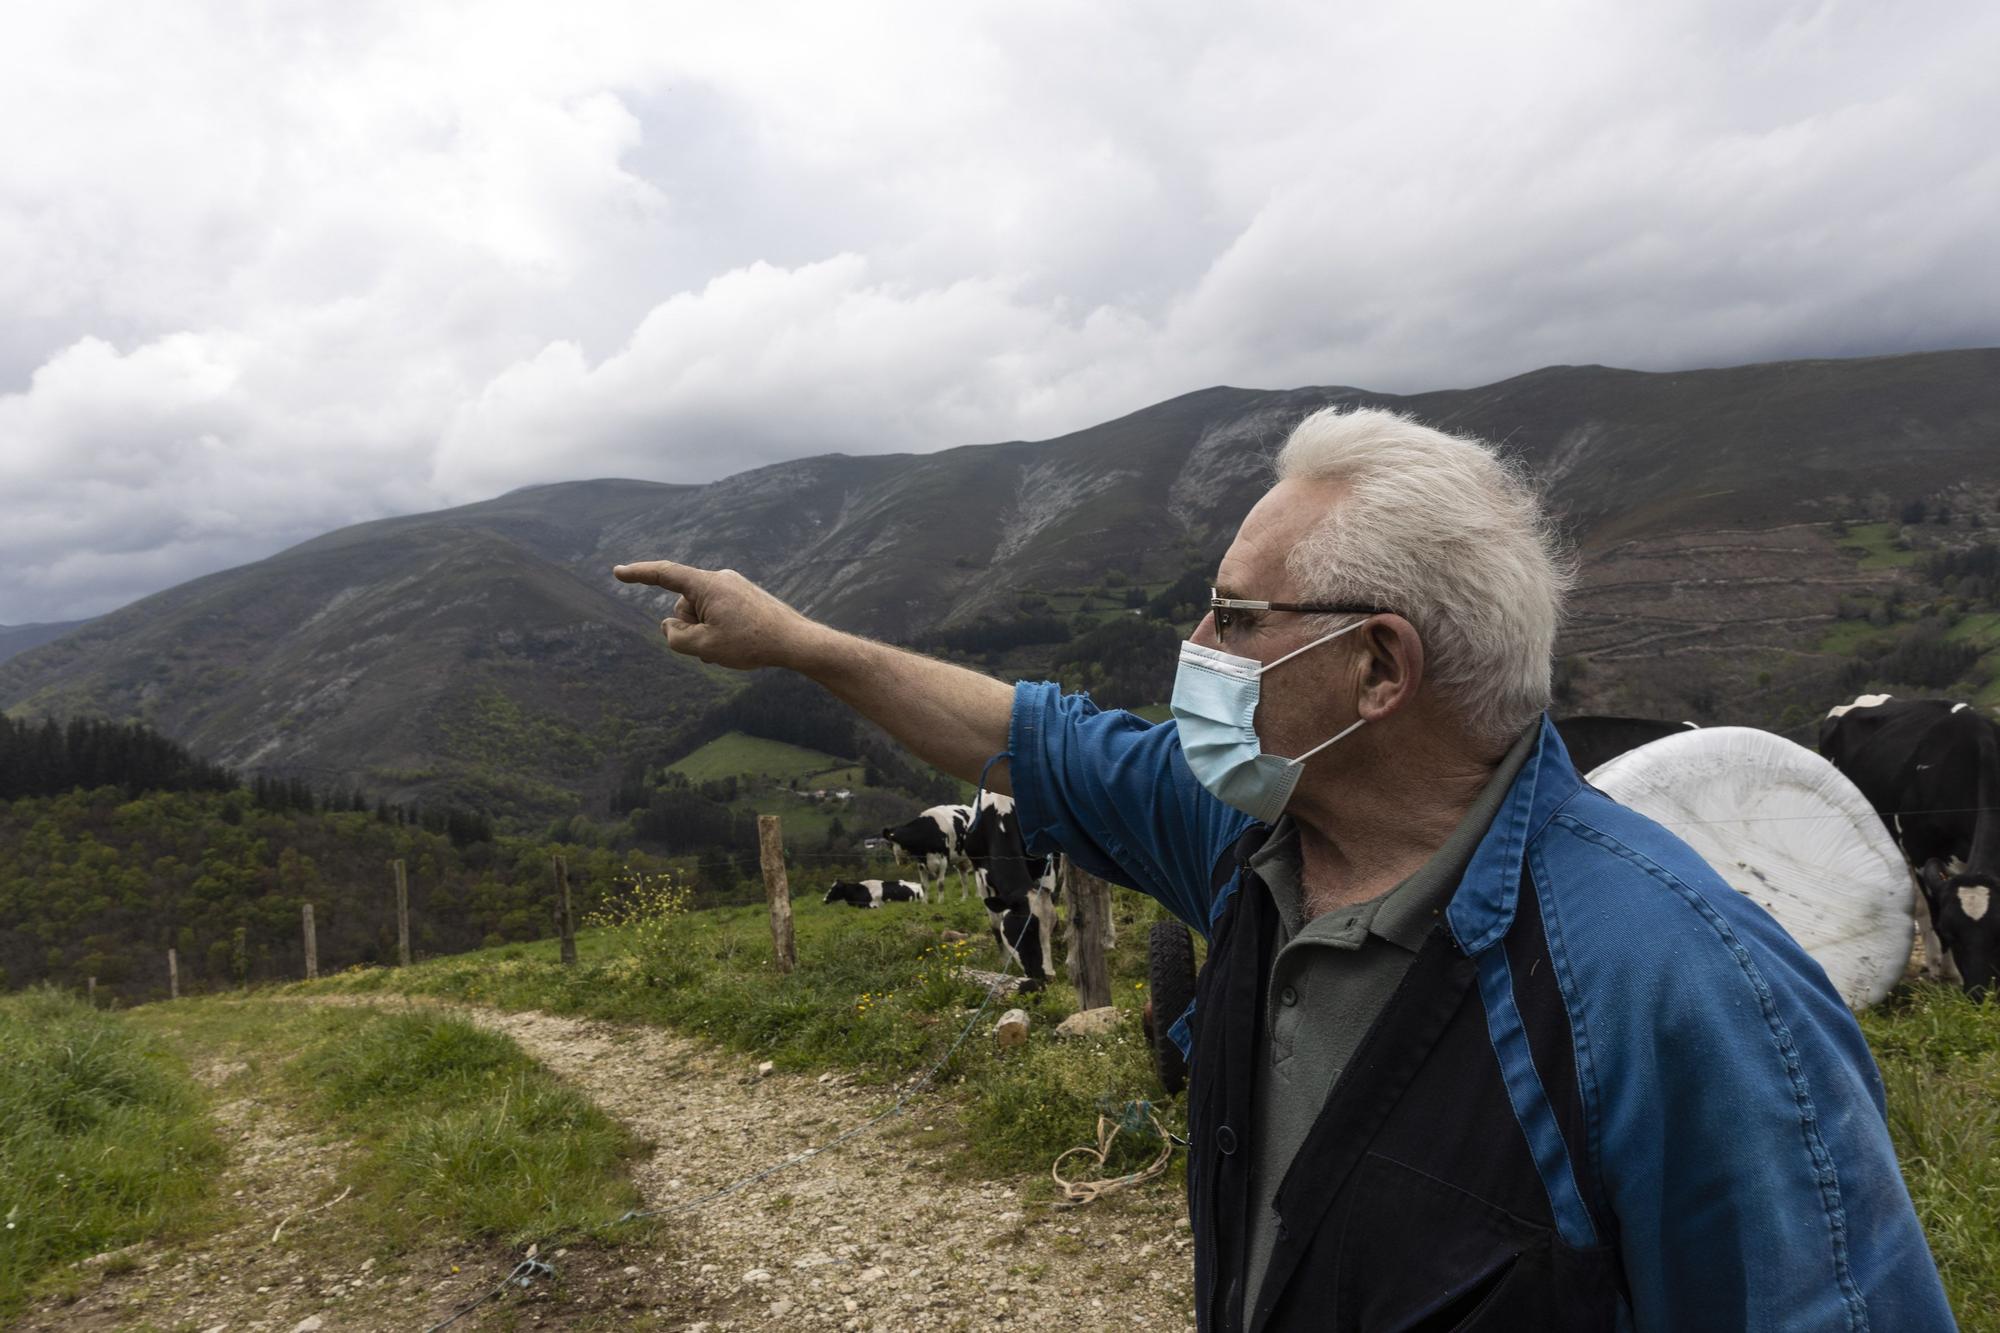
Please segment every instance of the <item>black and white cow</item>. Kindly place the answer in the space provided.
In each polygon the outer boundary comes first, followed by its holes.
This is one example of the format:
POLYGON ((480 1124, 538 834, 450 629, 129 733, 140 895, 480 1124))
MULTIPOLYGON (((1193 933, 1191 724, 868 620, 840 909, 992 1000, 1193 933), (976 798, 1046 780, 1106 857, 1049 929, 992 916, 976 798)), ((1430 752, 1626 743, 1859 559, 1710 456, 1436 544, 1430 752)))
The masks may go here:
POLYGON ((1669 722, 1633 717, 1586 715, 1557 720, 1554 724, 1578 772, 1585 775, 1609 760, 1645 744, 1685 730, 1697 729, 1695 724, 1688 722, 1669 722))
POLYGON ((964 839, 972 818, 972 807, 965 805, 941 805, 928 808, 903 825, 882 829, 882 837, 896 849, 898 862, 905 851, 913 857, 919 867, 920 881, 941 888, 946 870, 957 867, 962 897, 970 896, 967 875, 970 866, 965 856, 964 839))
POLYGON ((834 881, 823 901, 827 903, 844 902, 856 908, 878 908, 885 902, 921 902, 927 900, 923 885, 899 880, 870 879, 861 881, 834 881))
POLYGON ((1027 855, 1011 797, 983 791, 965 840, 965 851, 972 864, 995 936, 1004 954, 1019 962, 1026 992, 1046 986, 1052 972, 1056 885, 1059 857, 1027 855))
POLYGON ((1819 751, 1861 790, 1884 820, 1912 868, 1920 891, 1919 924, 1923 931, 1927 969, 1935 976, 1961 981, 1972 994, 1982 994, 2000 980, 2000 914, 1994 911, 2000 872, 2000 728, 1967 704, 1933 700, 1899 700, 1887 695, 1865 695, 1831 710, 1820 726, 1819 751))

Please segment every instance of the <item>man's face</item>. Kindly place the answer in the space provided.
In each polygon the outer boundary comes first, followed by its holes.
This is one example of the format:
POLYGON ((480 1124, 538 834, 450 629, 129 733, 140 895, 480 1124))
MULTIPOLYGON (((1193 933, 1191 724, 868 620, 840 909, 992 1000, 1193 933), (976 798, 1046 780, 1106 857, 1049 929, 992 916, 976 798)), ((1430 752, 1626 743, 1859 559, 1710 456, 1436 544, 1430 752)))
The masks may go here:
MULTIPOLYGON (((1263 676, 1255 725, 1266 752, 1287 757, 1305 752, 1354 720, 1363 659, 1356 649, 1356 632, 1277 666, 1263 676)), ((1311 601, 1287 568, 1287 555, 1343 497, 1346 488, 1338 483, 1287 480, 1270 489, 1246 517, 1217 571, 1218 595, 1281 602, 1311 601)), ((1267 663, 1309 643, 1317 634, 1310 627, 1315 617, 1283 612, 1234 613, 1227 641, 1218 641, 1212 612, 1201 621, 1191 637, 1193 642, 1267 663)), ((1311 762, 1333 757, 1342 747, 1336 746, 1311 762)))

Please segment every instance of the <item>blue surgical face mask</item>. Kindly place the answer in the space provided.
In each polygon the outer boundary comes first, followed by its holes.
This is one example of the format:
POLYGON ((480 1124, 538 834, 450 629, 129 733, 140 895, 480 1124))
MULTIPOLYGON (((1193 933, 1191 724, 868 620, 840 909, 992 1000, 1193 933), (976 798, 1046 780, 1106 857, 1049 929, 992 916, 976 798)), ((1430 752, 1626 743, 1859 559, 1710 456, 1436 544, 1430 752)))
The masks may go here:
POLYGON ((1290 799, 1307 760, 1359 728, 1366 719, 1359 719, 1332 737, 1293 759, 1264 753, 1253 724, 1264 672, 1362 626, 1365 620, 1333 632, 1267 664, 1183 641, 1171 703, 1184 755, 1195 777, 1218 799, 1264 823, 1274 823, 1290 799))

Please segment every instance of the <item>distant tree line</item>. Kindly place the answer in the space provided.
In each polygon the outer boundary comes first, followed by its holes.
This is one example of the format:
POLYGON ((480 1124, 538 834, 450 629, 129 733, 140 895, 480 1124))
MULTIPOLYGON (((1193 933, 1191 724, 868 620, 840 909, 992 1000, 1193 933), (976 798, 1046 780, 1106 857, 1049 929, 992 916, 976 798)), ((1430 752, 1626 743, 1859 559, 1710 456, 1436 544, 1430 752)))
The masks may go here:
POLYGON ((1136 708, 1169 698, 1176 669, 1180 637, 1174 626, 1156 619, 1120 616, 1105 620, 1069 644, 1053 671, 1066 689, 1087 690, 1102 708, 1136 708))
POLYGON ((117 787, 131 795, 144 791, 228 790, 238 785, 234 773, 194 756, 183 747, 142 725, 77 717, 64 724, 49 719, 37 724, 0 717, 0 800, 56 795, 78 788, 117 787))
POLYGON ((1979 645, 1946 639, 1944 624, 1935 618, 1926 618, 1893 637, 1862 644, 1854 658, 1842 665, 1834 683, 1841 694, 1850 696, 1867 686, 1896 685, 1935 690, 1952 686, 1972 671, 1982 655, 1979 645))
POLYGON ((1206 615, 1212 591, 1212 575, 1208 570, 1197 568, 1186 571, 1174 582, 1146 602, 1144 610, 1147 616, 1176 625, 1196 622, 1206 615))
POLYGON ((1969 548, 1956 550, 1939 550, 1925 556, 1918 567, 1928 582, 1974 605, 1989 606, 2000 600, 2000 546, 1985 542, 1980 542, 1969 548))
POLYGON ((322 970, 394 961, 395 924, 388 862, 401 858, 407 865, 414 947, 421 954, 441 954, 546 937, 553 932, 552 855, 564 854, 580 913, 601 904, 627 868, 663 871, 669 864, 642 852, 506 837, 455 846, 443 809, 407 822, 366 812, 261 809, 246 791, 153 793, 130 797, 114 785, 0 804, 0 990, 47 980, 79 987, 87 976, 132 1001, 155 997, 165 991, 165 950, 177 949, 184 989, 197 991, 261 980, 298 978, 303 972, 300 905, 313 903, 322 970))
POLYGON ((257 809, 278 812, 325 813, 372 813, 379 823, 418 827, 447 836, 454 846, 461 848, 493 840, 497 833, 492 818, 484 812, 454 803, 392 803, 378 797, 371 805, 365 793, 357 787, 318 791, 301 778, 254 776, 250 790, 251 802, 257 809))
MULTIPOLYGON (((1065 643, 1071 636, 1070 625, 1062 618, 1039 609, 1021 616, 1008 619, 988 618, 935 631, 920 642, 920 648, 927 651, 975 655, 1005 653, 1021 647, 1065 643)), ((1036 598, 1045 608, 1046 602, 1036 598)))
MULTIPOLYGON (((791 671, 771 669, 753 672, 743 690, 679 728, 655 753, 633 757, 628 763, 614 805, 632 796, 648 767, 669 765, 730 731, 821 751, 839 758, 858 757, 857 715, 816 683, 791 671)), ((628 810, 642 801, 623 805, 628 810)))

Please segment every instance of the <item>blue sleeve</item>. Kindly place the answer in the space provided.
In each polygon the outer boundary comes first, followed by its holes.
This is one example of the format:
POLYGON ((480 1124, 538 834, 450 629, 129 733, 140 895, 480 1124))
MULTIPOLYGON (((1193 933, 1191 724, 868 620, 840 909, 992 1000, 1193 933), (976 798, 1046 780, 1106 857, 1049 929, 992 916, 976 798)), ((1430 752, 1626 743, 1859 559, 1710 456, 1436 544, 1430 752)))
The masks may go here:
POLYGON ((1084 694, 1063 695, 1053 682, 1022 682, 1017 684, 1010 733, 1010 778, 1020 823, 1030 851, 1059 849, 1092 874, 1149 894, 1204 936, 1209 932, 1212 871, 1218 859, 1251 823, 1249 817, 1221 803, 1200 786, 1185 762, 1174 723, 1153 724, 1122 710, 1102 711, 1084 694))
POLYGON ((1955 1325, 1886 1128, 1882 1082, 1858 1026, 1818 964, 1764 911, 1734 891, 1676 838, 1633 843, 1571 822, 1545 840, 1537 881, 1569 885, 1549 917, 1551 954, 1569 1002, 1596 1169, 1616 1218, 1637 1328, 1951 1330, 1955 1325))

